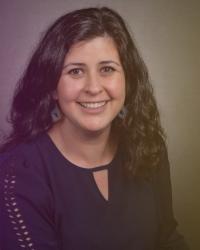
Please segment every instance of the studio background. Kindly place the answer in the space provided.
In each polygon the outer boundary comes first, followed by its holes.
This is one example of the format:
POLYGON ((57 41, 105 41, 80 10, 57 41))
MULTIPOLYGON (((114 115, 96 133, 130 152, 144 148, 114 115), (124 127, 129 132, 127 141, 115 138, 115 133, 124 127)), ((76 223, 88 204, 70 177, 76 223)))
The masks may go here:
POLYGON ((179 231, 183 233, 192 250, 200 250, 200 244, 199 236, 200 228, 200 162, 199 158, 200 154, 199 140, 200 136, 200 45, 200 2, 196 0, 131 0, 83 0, 79 1, 61 0, 57 1, 53 0, 0 0, 0 127, 1 135, 10 129, 7 119, 15 84, 23 71, 27 62, 43 31, 60 15, 77 8, 105 5, 115 9, 124 17, 133 33, 138 47, 148 67, 161 115, 163 126, 167 134, 167 139, 169 158, 171 165, 171 173, 173 193, 174 212, 179 224, 179 231))

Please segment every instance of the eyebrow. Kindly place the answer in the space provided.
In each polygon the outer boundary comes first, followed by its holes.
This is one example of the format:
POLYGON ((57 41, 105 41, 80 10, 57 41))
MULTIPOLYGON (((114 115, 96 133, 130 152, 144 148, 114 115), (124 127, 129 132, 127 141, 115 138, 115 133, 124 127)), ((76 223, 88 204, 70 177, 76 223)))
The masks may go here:
MULTIPOLYGON (((65 67, 62 68, 65 68, 69 66, 82 66, 82 67, 87 65, 85 63, 71 62, 73 63, 69 63, 63 66, 65 67)), ((104 60, 106 61, 102 61, 98 64, 102 65, 105 64, 109 64, 113 63, 117 65, 117 66, 121 66, 118 62, 110 60, 104 60)))
POLYGON ((119 66, 121 66, 118 62, 110 60, 106 60, 108 61, 101 61, 100 64, 108 64, 113 63, 119 66))

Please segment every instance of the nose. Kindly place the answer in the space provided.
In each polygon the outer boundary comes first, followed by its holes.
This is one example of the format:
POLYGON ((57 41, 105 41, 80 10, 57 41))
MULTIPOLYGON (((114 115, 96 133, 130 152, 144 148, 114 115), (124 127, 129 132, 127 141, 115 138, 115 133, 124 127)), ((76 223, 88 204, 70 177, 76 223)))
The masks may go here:
POLYGON ((88 74, 88 76, 86 80, 85 88, 85 92, 87 92, 87 93, 92 95, 96 95, 102 92, 103 91, 103 87, 101 83, 101 80, 97 73, 92 73, 88 74))

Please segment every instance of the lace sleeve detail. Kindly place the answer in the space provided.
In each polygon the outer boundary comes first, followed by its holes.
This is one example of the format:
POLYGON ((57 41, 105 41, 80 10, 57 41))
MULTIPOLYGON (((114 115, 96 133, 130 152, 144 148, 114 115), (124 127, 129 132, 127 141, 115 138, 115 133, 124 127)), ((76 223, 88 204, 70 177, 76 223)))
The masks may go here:
POLYGON ((3 180, 3 197, 5 209, 9 218, 10 224, 13 230, 13 232, 16 236, 19 247, 23 249, 35 250, 33 242, 29 232, 27 228, 26 224, 22 215, 15 196, 15 188, 17 179, 16 176, 14 169, 14 163, 12 160, 9 164, 7 172, 3 180))
POLYGON ((54 220, 53 197, 45 176, 43 169, 35 155, 28 159, 22 154, 15 154, 10 156, 0 164, 0 239, 0 249, 6 250, 10 249, 19 250, 58 250, 60 243, 54 220))

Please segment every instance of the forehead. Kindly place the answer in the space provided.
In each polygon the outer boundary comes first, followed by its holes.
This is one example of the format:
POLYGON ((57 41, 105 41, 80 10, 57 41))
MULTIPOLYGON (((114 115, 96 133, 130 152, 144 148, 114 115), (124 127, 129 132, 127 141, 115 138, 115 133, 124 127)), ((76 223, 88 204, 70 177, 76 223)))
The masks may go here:
POLYGON ((79 60, 83 59, 88 60, 97 59, 95 60, 101 59, 102 60, 111 59, 119 61, 119 54, 116 45, 114 41, 111 37, 107 36, 103 36, 101 37, 97 37, 87 40, 76 43, 71 47, 65 58, 65 62, 67 62, 73 60, 79 60))

